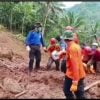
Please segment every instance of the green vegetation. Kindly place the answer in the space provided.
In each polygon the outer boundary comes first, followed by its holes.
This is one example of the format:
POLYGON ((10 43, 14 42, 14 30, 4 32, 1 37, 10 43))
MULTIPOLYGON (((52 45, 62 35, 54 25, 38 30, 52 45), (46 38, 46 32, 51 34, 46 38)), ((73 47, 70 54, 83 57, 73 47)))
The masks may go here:
POLYGON ((100 22, 99 12, 100 8, 100 3, 98 2, 84 2, 78 5, 77 5, 70 9, 61 9, 62 6, 65 6, 62 3, 58 2, 49 2, 50 1, 46 2, 8 2, 0 2, 0 24, 5 26, 6 27, 11 31, 13 31, 14 34, 15 32, 17 36, 21 38, 20 39, 24 40, 23 36, 25 37, 28 33, 29 30, 31 30, 32 25, 37 22, 41 22, 43 25, 43 32, 47 42, 48 44, 49 39, 58 35, 59 34, 63 34, 64 28, 68 25, 74 26, 77 30, 76 30, 80 37, 82 43, 83 42, 87 42, 91 43, 93 40, 93 35, 96 34, 98 35, 96 36, 100 36, 99 29, 100 26, 98 22, 100 22))

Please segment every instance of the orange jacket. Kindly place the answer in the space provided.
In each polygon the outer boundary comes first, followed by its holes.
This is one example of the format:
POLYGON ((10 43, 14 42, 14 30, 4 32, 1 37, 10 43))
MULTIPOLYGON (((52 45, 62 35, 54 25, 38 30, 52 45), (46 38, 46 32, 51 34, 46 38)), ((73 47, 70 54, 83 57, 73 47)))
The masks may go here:
POLYGON ((85 72, 82 61, 82 56, 81 49, 79 45, 72 41, 70 44, 70 47, 69 45, 66 55, 67 53, 67 62, 68 66, 67 64, 67 69, 66 73, 67 77, 71 78, 73 81, 78 81, 83 78, 85 77, 85 72))

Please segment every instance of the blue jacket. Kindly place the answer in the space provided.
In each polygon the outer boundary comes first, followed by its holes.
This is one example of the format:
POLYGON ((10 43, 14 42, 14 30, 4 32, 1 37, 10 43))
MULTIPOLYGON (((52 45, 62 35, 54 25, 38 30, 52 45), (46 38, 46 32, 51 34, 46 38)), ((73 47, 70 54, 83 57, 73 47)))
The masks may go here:
POLYGON ((27 37, 25 42, 27 46, 28 44, 29 46, 32 45, 34 46, 35 45, 41 46, 41 44, 44 48, 45 45, 43 37, 41 32, 39 33, 34 31, 30 31, 27 37))

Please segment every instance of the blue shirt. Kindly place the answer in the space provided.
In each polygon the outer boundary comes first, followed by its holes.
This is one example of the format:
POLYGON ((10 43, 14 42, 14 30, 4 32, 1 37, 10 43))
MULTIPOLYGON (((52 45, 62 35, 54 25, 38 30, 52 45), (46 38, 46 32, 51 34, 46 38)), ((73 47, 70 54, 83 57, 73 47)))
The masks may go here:
POLYGON ((61 49, 67 50, 65 49, 67 49, 67 45, 63 39, 62 39, 60 43, 61 47, 61 49))
POLYGON ((41 32, 30 31, 27 37, 25 42, 27 46, 28 45, 33 45, 34 46, 35 45, 40 46, 42 46, 40 45, 45 46, 44 40, 41 32))

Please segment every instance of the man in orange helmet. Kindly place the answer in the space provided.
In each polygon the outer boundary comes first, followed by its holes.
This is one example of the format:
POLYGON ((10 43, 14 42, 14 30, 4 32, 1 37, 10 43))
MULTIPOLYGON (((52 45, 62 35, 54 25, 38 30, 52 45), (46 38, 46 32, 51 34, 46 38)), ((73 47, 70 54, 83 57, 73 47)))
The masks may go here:
POLYGON ((64 93, 67 99, 74 99, 74 97, 73 93, 74 93, 77 99, 83 99, 85 98, 84 93, 84 85, 85 71, 83 65, 82 58, 81 47, 77 44, 75 43, 74 39, 73 32, 65 32, 64 35, 65 42, 66 42, 68 46, 66 55, 67 57, 67 68, 65 76, 64 89, 64 93))
POLYGON ((47 69, 51 69, 50 68, 53 62, 55 62, 56 66, 56 70, 59 70, 59 53, 58 53, 60 50, 60 46, 61 45, 57 44, 57 40, 55 38, 51 38, 50 42, 50 46, 47 48, 47 52, 51 53, 50 54, 50 55, 47 65, 47 69))

